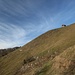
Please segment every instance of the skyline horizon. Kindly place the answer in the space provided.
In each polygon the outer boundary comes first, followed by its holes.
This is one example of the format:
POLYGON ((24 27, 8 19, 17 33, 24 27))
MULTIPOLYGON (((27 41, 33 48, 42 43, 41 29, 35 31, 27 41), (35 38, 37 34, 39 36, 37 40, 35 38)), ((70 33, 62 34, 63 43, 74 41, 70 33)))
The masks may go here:
POLYGON ((71 25, 69 24, 75 23, 75 7, 74 9, 75 5, 75 0, 62 0, 64 1, 56 0, 0 0, 0 49, 5 48, 15 47, 18 46, 22 46, 26 44, 40 35, 50 30, 61 27, 62 24, 71 25))

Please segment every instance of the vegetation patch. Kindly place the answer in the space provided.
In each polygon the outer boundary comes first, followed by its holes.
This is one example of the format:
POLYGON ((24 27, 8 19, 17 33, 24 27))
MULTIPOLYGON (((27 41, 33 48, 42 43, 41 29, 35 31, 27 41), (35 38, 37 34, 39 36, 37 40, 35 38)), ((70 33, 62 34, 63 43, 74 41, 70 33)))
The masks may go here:
POLYGON ((48 61, 44 66, 43 64, 43 67, 38 70, 39 71, 36 71, 34 75, 46 75, 46 74, 52 66, 53 62, 52 64, 52 61, 48 61))
POLYGON ((36 60, 33 56, 29 58, 25 60, 25 58, 23 62, 25 64, 26 64, 36 60))

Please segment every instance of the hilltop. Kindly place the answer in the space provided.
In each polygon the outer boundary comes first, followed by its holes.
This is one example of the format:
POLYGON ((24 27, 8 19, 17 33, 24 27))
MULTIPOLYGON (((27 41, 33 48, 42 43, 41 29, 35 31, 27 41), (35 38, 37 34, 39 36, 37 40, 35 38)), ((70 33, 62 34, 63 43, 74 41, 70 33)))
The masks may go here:
POLYGON ((62 27, 60 28, 51 30, 47 32, 36 38, 27 44, 20 48, 10 53, 5 56, 0 58, 0 75, 75 75, 75 24, 74 24, 67 26, 62 28, 62 27))

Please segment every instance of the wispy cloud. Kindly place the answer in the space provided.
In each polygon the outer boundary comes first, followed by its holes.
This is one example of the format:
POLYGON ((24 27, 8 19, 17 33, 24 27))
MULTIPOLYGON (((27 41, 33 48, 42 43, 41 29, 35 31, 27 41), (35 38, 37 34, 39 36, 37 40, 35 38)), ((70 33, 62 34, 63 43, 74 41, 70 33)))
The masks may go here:
MULTIPOLYGON (((18 45, 22 43, 23 41, 23 39, 26 35, 26 31, 22 28, 20 26, 9 24, 0 23, 0 48, 10 47, 18 45)), ((25 42, 27 41, 29 40, 25 40, 25 42)))
POLYGON ((61 0, 63 1, 57 0, 58 1, 54 0, 0 0, 0 48, 12 47, 15 46, 19 45, 23 45, 29 41, 33 39, 39 35, 51 29, 56 28, 60 26, 60 24, 66 23, 68 24, 74 21, 75 13, 75 3, 74 5, 75 1, 73 0, 61 0))

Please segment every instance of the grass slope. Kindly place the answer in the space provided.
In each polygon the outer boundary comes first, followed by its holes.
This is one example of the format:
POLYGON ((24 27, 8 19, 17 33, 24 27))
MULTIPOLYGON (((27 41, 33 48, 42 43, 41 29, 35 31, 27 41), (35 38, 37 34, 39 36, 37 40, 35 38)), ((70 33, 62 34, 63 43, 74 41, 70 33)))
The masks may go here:
POLYGON ((18 49, 15 51, 1 58, 0 59, 0 75, 70 75, 68 74, 73 75, 75 74, 74 71, 75 67, 74 62, 75 52, 74 48, 75 50, 74 44, 75 46, 75 24, 72 24, 72 25, 65 27, 52 30, 49 31, 45 33, 33 40, 29 43, 19 49, 18 49), (35 60, 30 62, 29 62, 31 57, 35 58, 35 60), (27 61, 24 65, 24 60, 28 60, 27 61), (68 63, 66 67, 65 64, 67 63, 68 63), (73 62, 71 61, 72 59, 73 61, 73 62), (63 66, 64 64, 64 68, 63 66))

